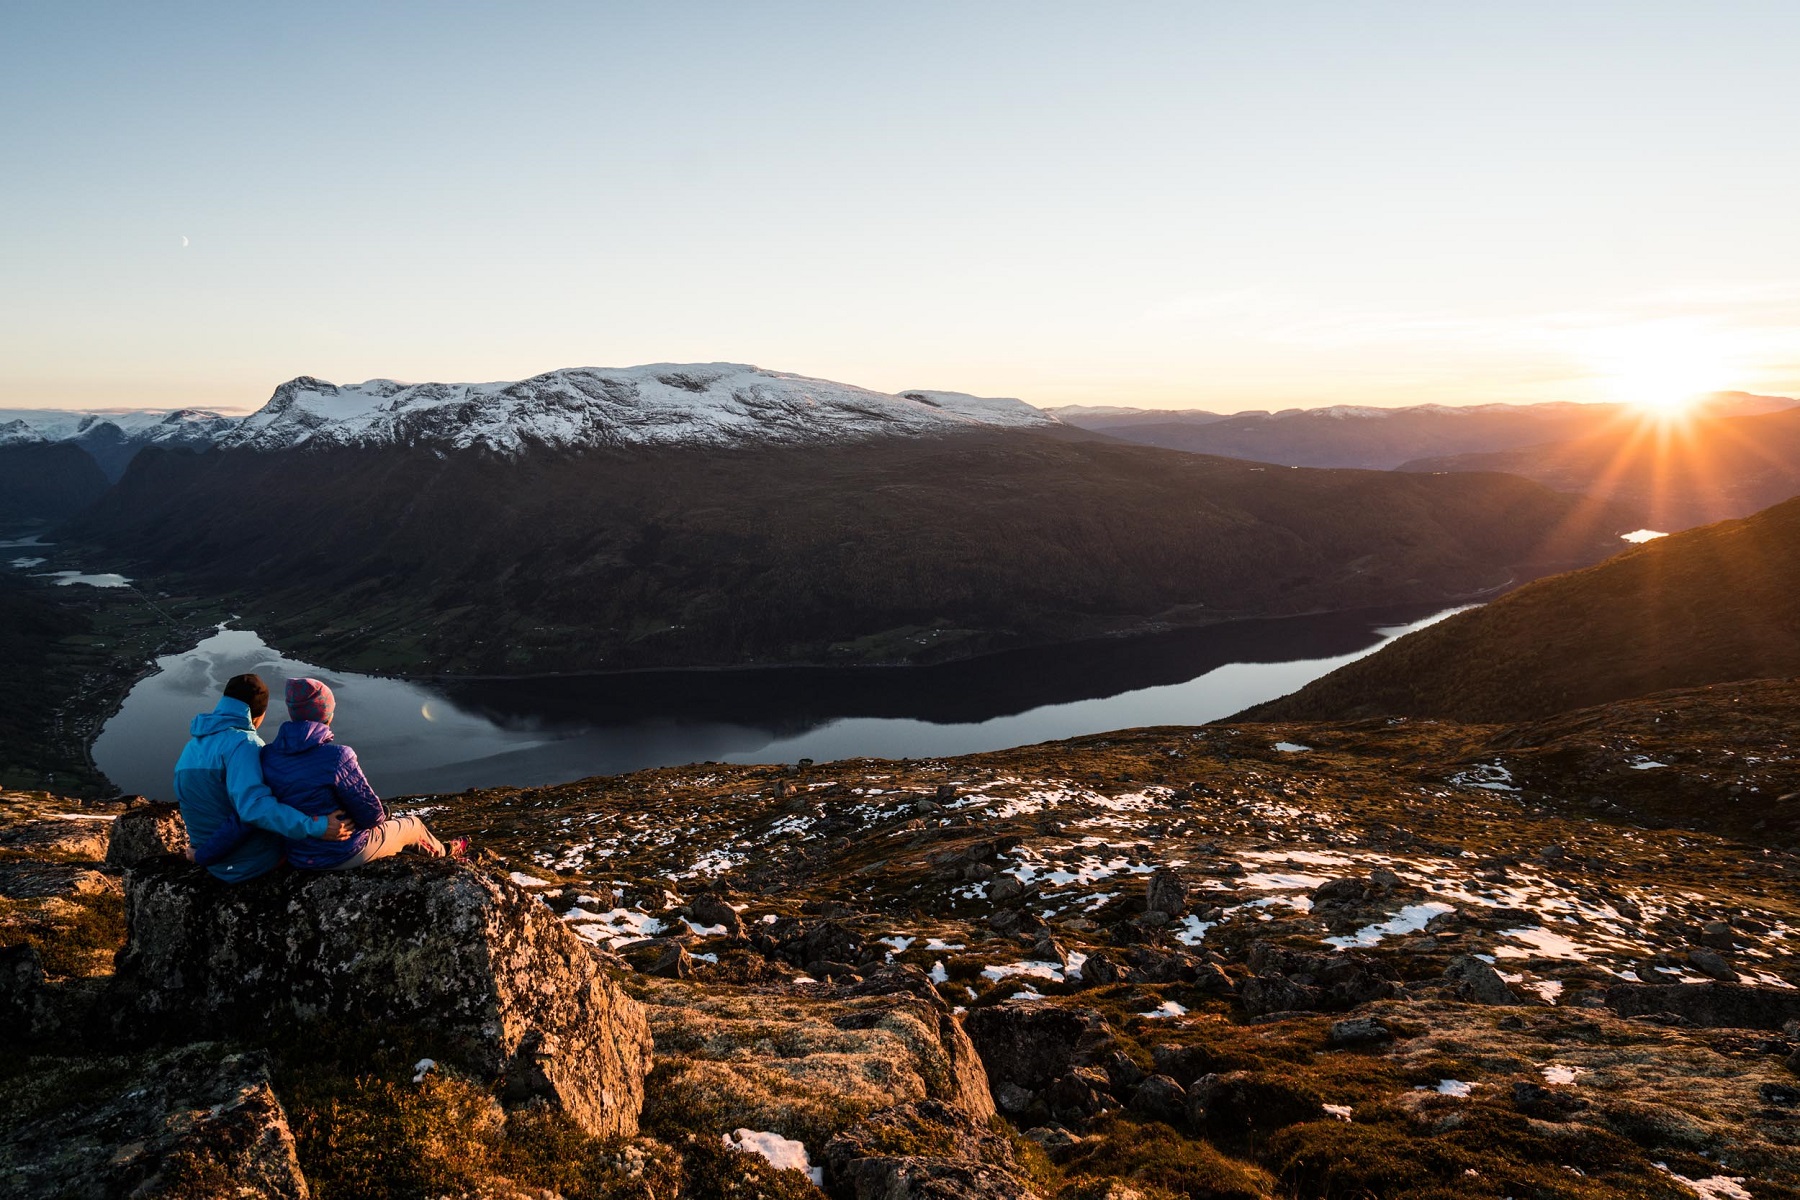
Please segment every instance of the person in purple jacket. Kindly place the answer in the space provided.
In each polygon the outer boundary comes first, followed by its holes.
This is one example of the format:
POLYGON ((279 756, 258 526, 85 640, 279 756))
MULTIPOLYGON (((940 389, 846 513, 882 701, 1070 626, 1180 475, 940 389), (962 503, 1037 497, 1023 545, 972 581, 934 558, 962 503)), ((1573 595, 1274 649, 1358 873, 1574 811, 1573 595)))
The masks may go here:
POLYGON ((260 754, 264 781, 279 801, 309 815, 344 810, 356 830, 347 840, 331 841, 310 837, 287 841, 287 860, 294 867, 312 870, 335 870, 351 868, 408 850, 432 856, 466 857, 467 839, 443 843, 415 816, 390 817, 363 772, 352 748, 334 742, 331 723, 335 714, 335 698, 327 685, 312 678, 287 679, 284 694, 290 718, 260 754))

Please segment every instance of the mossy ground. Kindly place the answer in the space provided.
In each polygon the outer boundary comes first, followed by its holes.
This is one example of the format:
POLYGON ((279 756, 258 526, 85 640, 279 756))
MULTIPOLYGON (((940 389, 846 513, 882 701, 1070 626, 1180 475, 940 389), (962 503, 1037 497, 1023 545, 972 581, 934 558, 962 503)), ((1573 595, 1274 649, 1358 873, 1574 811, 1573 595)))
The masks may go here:
MULTIPOLYGON (((547 1112, 502 1112, 488 1082, 441 1068, 414 1082, 420 1051, 399 1030, 276 1043, 277 1084, 317 1196, 504 1195, 545 1188, 567 1197, 809 1195, 810 1184, 725 1149, 719 1136, 742 1122, 803 1139, 816 1156, 832 1130, 907 1091, 902 1040, 876 1054, 832 1024, 845 998, 745 941, 686 933, 685 906, 704 890, 729 898, 752 933, 777 916, 831 916, 887 957, 941 973, 940 995, 969 1008, 1029 992, 1101 1011, 1141 1069, 1183 1047, 1188 1074, 1250 1072, 1243 1119, 1169 1124, 1121 1112, 1099 1122, 1057 1163, 1027 1148, 1023 1167, 1043 1193, 1076 1200, 1117 1181, 1157 1200, 1172 1196, 1672 1198, 1691 1194, 1681 1179, 1738 1178, 1757 1200, 1800 1196, 1800 1129, 1793 1110, 1759 1099, 1758 1086, 1790 1084, 1791 1033, 1678 1028, 1621 1019, 1595 1004, 1620 972, 1680 964, 1708 921, 1728 925, 1727 958, 1749 978, 1800 983, 1800 860, 1787 851, 1778 800, 1759 831, 1719 798, 1781 796, 1800 788, 1789 736, 1800 689, 1770 684, 1725 697, 1654 700, 1609 711, 1600 735, 1583 742, 1583 727, 1467 727, 1419 722, 1149 729, 952 760, 749 767, 706 764, 536 789, 497 789, 418 799, 443 834, 464 835, 547 886, 535 890, 580 933, 604 946, 620 909, 683 937, 702 958, 692 982, 632 981, 647 1002, 684 995, 693 1020, 664 1020, 642 1142, 596 1142, 547 1112), (1395 933, 1357 951, 1403 990, 1356 1012, 1384 1020, 1397 1040, 1371 1051, 1328 1048, 1329 1014, 1251 1021, 1231 1001, 1182 982, 1105 985, 993 970, 1033 958, 1033 946, 991 928, 993 880, 1031 867, 1030 910, 1068 951, 1111 950, 1109 929, 1143 915, 1145 871, 1178 863, 1211 916, 1202 938, 1161 946, 1211 956, 1237 979, 1258 940, 1319 952, 1325 939, 1426 896, 1449 896, 1457 918, 1444 928, 1395 933), (1524 1003, 1499 1009, 1458 1003, 1435 990, 1448 958, 1498 952, 1524 1003), (1405 874, 1403 889, 1343 922, 1300 904, 1314 875, 1363 875, 1378 866, 1405 874), (1544 1085, 1569 1105, 1549 1115, 1519 1108, 1515 1084, 1544 1085), (1512 935, 1521 926, 1563 934, 1580 952, 1512 935), (1477 786, 1476 767, 1504 768, 1511 791, 1477 786), (1444 1079, 1469 1084, 1468 1095, 1440 1094, 1444 1079), (1640 754, 1672 765, 1634 770, 1640 754)), ((101 969, 123 936, 113 903, 101 896, 58 900, 60 919, 25 917, 12 900, 0 925, 69 975, 101 969)), ((58 1074, 42 1056, 3 1067, 39 1108, 95 1082, 104 1059, 61 1060, 58 1074)))

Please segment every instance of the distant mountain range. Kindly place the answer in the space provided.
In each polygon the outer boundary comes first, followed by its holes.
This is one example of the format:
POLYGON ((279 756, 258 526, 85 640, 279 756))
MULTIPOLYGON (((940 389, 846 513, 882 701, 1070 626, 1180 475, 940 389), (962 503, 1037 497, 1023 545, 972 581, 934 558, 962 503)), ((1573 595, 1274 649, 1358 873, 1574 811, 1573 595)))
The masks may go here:
POLYGON ((1660 691, 1740 680, 1800 676, 1800 497, 1744 519, 1722 522, 1652 541, 1595 567, 1541 580, 1488 604, 1401 638, 1370 657, 1348 664, 1295 693, 1241 714, 1245 720, 1314 720, 1385 716, 1429 717, 1475 723, 1529 719, 1660 691))
POLYGON ((1067 426, 1019 402, 936 392, 887 394, 746 367, 706 364, 554 372, 512 385, 370 384, 349 388, 296 379, 199 455, 155 445, 143 450, 111 491, 58 535, 104 548, 109 566, 242 598, 247 621, 288 650, 342 667, 453 673, 545 672, 644 666, 930 661, 1012 646, 1262 616, 1474 597, 1613 552, 1629 518, 1508 476, 1299 471, 1118 443, 1067 426))
POLYGON ((1800 407, 1756 415, 1722 416, 1707 410, 1677 421, 1619 419, 1571 439, 1510 450, 1415 460, 1399 468, 1408 471, 1498 471, 1530 478, 1561 491, 1586 493, 1634 512, 1646 528, 1672 532, 1715 521, 1748 515, 1800 493, 1800 407))
POLYGON ((109 481, 117 479, 138 451, 148 445, 206 448, 237 424, 238 418, 203 409, 157 410, 120 408, 92 410, 0 410, 0 449, 23 446, 62 443, 75 445, 91 456, 109 481))
MULTIPOLYGON (((1351 406, 1244 412, 1230 415, 1201 411, 1072 406, 1046 409, 1065 423, 1143 444, 1294 466, 1392 469, 1425 458, 1495 452, 1598 435, 1641 424, 1638 410, 1615 404, 1546 403, 1526 405, 1489 404, 1465 406, 1428 405, 1398 408, 1351 406)), ((1715 417, 1748 416, 1794 408, 1800 400, 1722 392, 1708 400, 1702 410, 1715 417)))

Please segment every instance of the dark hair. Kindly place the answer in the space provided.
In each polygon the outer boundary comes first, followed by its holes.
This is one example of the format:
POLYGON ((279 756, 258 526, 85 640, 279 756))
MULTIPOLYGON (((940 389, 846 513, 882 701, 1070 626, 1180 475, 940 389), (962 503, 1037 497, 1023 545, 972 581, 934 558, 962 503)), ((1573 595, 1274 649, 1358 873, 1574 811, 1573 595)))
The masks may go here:
POLYGON ((233 677, 225 684, 224 697, 240 700, 248 705, 252 719, 262 716, 267 711, 269 700, 269 691, 265 683, 256 673, 245 673, 233 677))

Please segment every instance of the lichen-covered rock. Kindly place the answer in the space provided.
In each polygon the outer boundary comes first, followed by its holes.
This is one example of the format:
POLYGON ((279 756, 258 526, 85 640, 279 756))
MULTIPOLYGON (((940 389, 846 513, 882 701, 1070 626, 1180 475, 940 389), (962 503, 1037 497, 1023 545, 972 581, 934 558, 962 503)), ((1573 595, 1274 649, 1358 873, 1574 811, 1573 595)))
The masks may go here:
POLYGON ((1020 1177, 1010 1142, 960 1109, 928 1100, 879 1111, 832 1138, 823 1151, 829 1179, 835 1193, 857 1200, 1032 1200, 1037 1195, 1020 1177))
POLYGON ((774 1131, 802 1142, 815 1154, 832 1136, 871 1113, 898 1105, 929 1100, 947 1105, 983 1124, 995 1115, 994 1103, 978 1057, 952 1012, 924 983, 923 991, 864 992, 883 981, 880 975, 836 994, 774 994, 730 987, 635 977, 630 984, 645 1006, 656 1041, 657 1068, 651 1079, 646 1117, 656 1129, 672 1126, 718 1134, 740 1127, 774 1131))
POLYGON ((1663 985, 1622 983, 1607 989, 1606 1003, 1625 1018, 1670 1012, 1696 1025, 1780 1030, 1786 1022, 1800 1019, 1800 990, 1721 983, 1663 985))
POLYGON ((110 870, 124 870, 150 858, 169 854, 185 856, 191 848, 186 828, 176 807, 170 804, 145 802, 129 808, 111 823, 105 854, 105 867, 110 870))
POLYGON ((308 1194, 284 1111, 270 1086, 265 1064, 254 1054, 232 1054, 216 1044, 203 1043, 156 1055, 84 1061, 79 1069, 89 1086, 76 1088, 58 1079, 74 1069, 63 1059, 31 1064, 10 1086, 36 1094, 12 1109, 19 1119, 0 1132, 0 1193, 23 1200, 109 1200, 113 1197, 250 1198, 305 1200, 308 1194))
POLYGON ((128 1039, 187 1039, 198 1033, 262 1033, 308 1021, 415 1024, 443 1043, 442 1057, 505 1083, 509 1100, 549 1102, 595 1135, 635 1134, 652 1047, 642 1008, 601 972, 585 946, 535 898, 500 876, 460 862, 404 856, 343 873, 283 872, 244 884, 228 885, 177 859, 146 860, 127 875, 127 942, 110 997, 115 1032, 128 1039))

